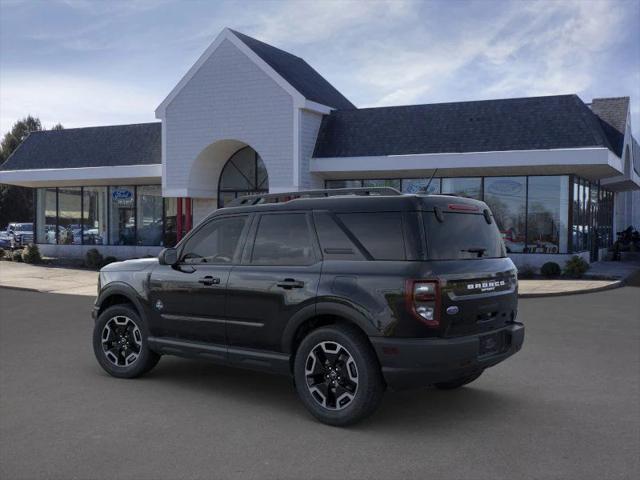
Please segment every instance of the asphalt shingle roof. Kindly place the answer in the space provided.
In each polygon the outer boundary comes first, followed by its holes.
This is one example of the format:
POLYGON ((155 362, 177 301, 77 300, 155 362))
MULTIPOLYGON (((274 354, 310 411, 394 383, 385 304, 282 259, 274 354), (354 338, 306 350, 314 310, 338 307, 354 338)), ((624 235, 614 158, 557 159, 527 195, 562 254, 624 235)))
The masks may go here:
POLYGON ((630 97, 616 97, 614 98, 597 98, 592 100, 591 107, 592 111, 598 116, 602 124, 602 127, 610 142, 615 152, 618 156, 622 156, 622 150, 624 146, 624 139, 626 128, 627 116, 629 109, 630 97))
POLYGON ((51 168, 71 168, 105 166, 161 164, 161 123, 151 123, 94 127, 32 132, 1 166, 0 170, 17 170, 51 168))
POLYGON ((237 37, 307 99, 337 109, 355 109, 356 107, 323 77, 301 58, 236 31, 231 30, 237 37))
POLYGON ((443 153, 600 147, 612 148, 596 116, 577 95, 552 96, 389 107, 336 111, 324 116, 316 144, 314 157, 384 156, 429 153, 443 153))

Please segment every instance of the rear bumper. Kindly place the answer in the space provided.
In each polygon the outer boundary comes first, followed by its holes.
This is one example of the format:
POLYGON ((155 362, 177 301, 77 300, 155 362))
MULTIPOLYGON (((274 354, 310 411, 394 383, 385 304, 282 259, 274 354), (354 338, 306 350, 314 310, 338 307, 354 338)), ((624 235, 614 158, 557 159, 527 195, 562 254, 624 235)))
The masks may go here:
POLYGON ((427 386, 436 383, 450 381, 486 369, 499 363, 520 350, 524 341, 524 325, 517 322, 506 327, 479 335, 475 335, 453 338, 425 338, 417 339, 378 337, 370 337, 382 368, 383 375, 388 386, 394 390, 427 386), (502 346, 497 352, 483 355, 479 354, 481 336, 495 334, 502 335, 502 346))

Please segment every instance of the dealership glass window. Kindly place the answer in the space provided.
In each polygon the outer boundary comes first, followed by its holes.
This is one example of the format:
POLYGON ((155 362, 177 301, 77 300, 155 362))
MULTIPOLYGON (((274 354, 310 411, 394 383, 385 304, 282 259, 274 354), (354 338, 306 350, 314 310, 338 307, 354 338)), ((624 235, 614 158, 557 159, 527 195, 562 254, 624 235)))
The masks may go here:
POLYGON ((57 243, 68 245, 82 245, 81 207, 82 201, 82 194, 81 187, 66 187, 64 188, 58 188, 58 236, 57 243))
POLYGON ((82 219, 83 231, 83 244, 88 245, 102 245, 107 243, 107 187, 83 187, 83 215, 82 219))
POLYGON ((169 247, 175 246, 177 242, 177 198, 164 198, 164 226, 162 246, 169 247))
POLYGON ((364 179, 363 182, 363 187, 369 187, 367 188, 378 187, 390 187, 398 190, 402 189, 400 183, 401 183, 400 179, 364 179))
POLYGON ((471 198, 480 199, 482 198, 482 179, 478 177, 473 178, 446 178, 442 179, 442 194, 454 194, 460 196, 471 198))
POLYGON ((109 222, 109 244, 114 245, 136 245, 135 200, 135 186, 114 186, 109 188, 110 215, 109 222))
POLYGON ((441 178, 434 178, 430 180, 429 178, 425 178, 421 179, 402 179, 402 192, 410 194, 440 194, 441 178))
POLYGON ((137 186, 136 207, 137 245, 162 245, 163 241, 163 199, 161 193, 161 187, 158 185, 137 186))
POLYGON ((530 176, 528 180, 527 244, 526 251, 530 253, 568 253, 568 223, 569 201, 569 181, 567 176, 530 176))
POLYGON ((526 246, 526 197, 527 185, 526 177, 485 177, 484 182, 484 200, 491 209, 505 244, 508 253, 524 253, 526 246))
POLYGON ((267 171, 263 161, 256 151, 247 146, 241 149, 232 155, 224 166, 220 177, 219 186, 218 206, 222 207, 239 196, 268 192, 269 187, 267 171))
POLYGON ((362 180, 327 180, 325 183, 325 187, 328 189, 335 188, 358 188, 362 187, 362 180))
POLYGON ((36 205, 36 242, 43 244, 55 244, 57 241, 57 192, 56 188, 40 188, 37 190, 36 205))

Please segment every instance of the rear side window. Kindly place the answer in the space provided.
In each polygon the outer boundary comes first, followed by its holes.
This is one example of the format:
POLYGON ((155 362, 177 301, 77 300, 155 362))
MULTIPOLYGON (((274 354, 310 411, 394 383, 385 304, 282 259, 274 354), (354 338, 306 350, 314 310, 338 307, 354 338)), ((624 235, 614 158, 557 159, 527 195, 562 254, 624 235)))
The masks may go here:
POLYGON ((338 214, 337 218, 375 260, 405 260, 406 256, 403 231, 402 212, 374 212, 372 213, 354 213, 338 214))
POLYGON ((427 239, 428 255, 430 259, 441 260, 475 259, 480 258, 497 258, 505 256, 504 246, 498 229, 494 221, 488 224, 483 214, 458 213, 448 212, 442 214, 443 222, 438 221, 434 212, 424 212, 424 222, 427 239))
POLYGON ((264 215, 260 217, 250 263, 256 265, 308 265, 314 263, 313 242, 305 213, 295 214, 280 214, 264 215))

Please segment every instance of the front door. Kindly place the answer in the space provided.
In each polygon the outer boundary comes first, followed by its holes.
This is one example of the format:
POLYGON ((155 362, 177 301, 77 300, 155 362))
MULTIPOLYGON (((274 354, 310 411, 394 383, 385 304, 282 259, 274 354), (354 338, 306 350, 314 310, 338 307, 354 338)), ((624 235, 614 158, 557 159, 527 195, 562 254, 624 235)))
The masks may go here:
POLYGON ((320 254, 309 213, 275 213, 263 214, 256 218, 243 255, 242 264, 232 268, 227 289, 227 336, 229 347, 249 348, 261 350, 280 351, 283 330, 292 316, 301 309, 315 302, 321 270, 320 254))
POLYGON ((179 262, 173 266, 160 266, 152 272, 150 280, 150 303, 154 316, 154 334, 175 339, 222 345, 226 345, 225 318, 226 289, 230 271, 235 260, 239 260, 241 248, 248 224, 248 215, 217 217, 199 227, 190 234, 179 251, 179 262))

